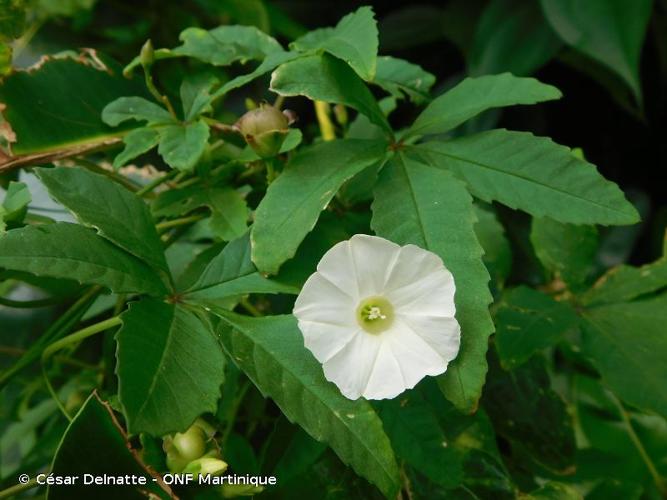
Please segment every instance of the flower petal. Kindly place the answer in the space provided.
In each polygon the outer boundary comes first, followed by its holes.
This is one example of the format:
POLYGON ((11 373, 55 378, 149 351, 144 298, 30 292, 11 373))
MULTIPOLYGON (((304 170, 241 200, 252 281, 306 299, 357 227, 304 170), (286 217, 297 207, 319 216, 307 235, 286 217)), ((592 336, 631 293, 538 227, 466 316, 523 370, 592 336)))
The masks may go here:
POLYGON ((326 379, 336 384, 342 394, 349 399, 357 399, 363 394, 376 361, 382 342, 379 335, 375 335, 364 332, 360 332, 340 351, 323 365, 324 372, 326 379))
POLYGON ((390 342, 382 342, 371 373, 365 388, 363 390, 362 395, 367 399, 384 399, 393 398, 403 392, 408 386, 394 351, 390 342))
POLYGON ((299 320, 298 325, 303 335, 305 347, 311 351, 317 360, 321 363, 325 363, 342 350, 355 336, 363 333, 360 329, 356 330, 347 326, 342 326, 334 324, 299 320))
POLYGON ((350 248, 350 241, 346 240, 338 243, 326 252, 318 264, 317 269, 318 273, 332 283, 341 291, 347 294, 356 302, 360 299, 359 294, 358 279, 355 265, 350 248))
POLYGON ((405 314, 431 316, 453 317, 456 311, 454 299, 455 287, 452 275, 449 271, 442 267, 433 271, 428 275, 401 287, 385 292, 384 296, 393 304, 396 314, 405 314))
POLYGON ((402 324, 413 333, 414 337, 409 335, 405 335, 399 339, 402 344, 409 338, 410 345, 418 346, 418 342, 415 337, 419 339, 442 358, 445 363, 445 365, 457 356, 460 346, 460 326, 455 318, 451 318, 436 316, 423 316, 403 315, 397 318, 397 322, 402 324))
POLYGON ((355 316, 357 304, 352 298, 319 273, 315 273, 308 278, 297 298, 293 311, 298 320, 326 323, 354 328, 358 327, 355 316))
POLYGON ((358 281, 359 295, 361 299, 378 295, 382 295, 386 288, 386 283, 401 252, 401 247, 393 242, 379 237, 360 234, 356 234, 350 240, 350 251, 358 281))

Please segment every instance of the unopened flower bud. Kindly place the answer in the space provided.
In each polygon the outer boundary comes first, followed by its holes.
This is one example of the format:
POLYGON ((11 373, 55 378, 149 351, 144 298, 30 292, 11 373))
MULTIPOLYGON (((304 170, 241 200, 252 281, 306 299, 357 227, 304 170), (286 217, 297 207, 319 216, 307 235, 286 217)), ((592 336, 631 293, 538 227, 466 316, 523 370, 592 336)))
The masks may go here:
POLYGON ((289 117, 278 109, 268 104, 261 104, 259 108, 247 112, 238 120, 235 126, 243 135, 248 145, 262 158, 270 158, 278 154, 288 132, 290 120, 289 117))
POLYGON ((148 39, 143 46, 140 53, 140 62, 143 67, 149 67, 153 64, 154 60, 154 49, 152 43, 150 39, 148 39))
POLYGON ((183 469, 183 473, 199 474, 206 475, 213 475, 215 476, 223 474, 229 465, 225 462, 216 458, 200 458, 191 462, 183 469))
POLYGON ((184 433, 177 433, 172 437, 168 437, 163 440, 163 448, 166 453, 166 459, 169 470, 173 472, 180 472, 189 463, 203 456, 206 451, 206 435, 203 429, 197 425, 193 425, 184 433))

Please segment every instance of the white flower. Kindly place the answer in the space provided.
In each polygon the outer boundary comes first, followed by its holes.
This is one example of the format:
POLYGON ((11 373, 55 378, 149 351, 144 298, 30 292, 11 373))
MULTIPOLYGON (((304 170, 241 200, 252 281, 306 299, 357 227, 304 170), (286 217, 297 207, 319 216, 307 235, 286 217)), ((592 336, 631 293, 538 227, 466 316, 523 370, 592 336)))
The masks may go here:
POLYGON ((392 398, 417 384, 423 377, 442 374, 450 361, 456 357, 460 343, 460 327, 455 318, 454 294, 455 288, 453 277, 437 255, 413 245, 400 246, 383 238, 356 234, 349 240, 338 243, 323 256, 314 274, 309 277, 295 303, 294 312, 307 347, 323 365, 325 377, 337 385, 343 395, 351 399, 377 399, 392 398))

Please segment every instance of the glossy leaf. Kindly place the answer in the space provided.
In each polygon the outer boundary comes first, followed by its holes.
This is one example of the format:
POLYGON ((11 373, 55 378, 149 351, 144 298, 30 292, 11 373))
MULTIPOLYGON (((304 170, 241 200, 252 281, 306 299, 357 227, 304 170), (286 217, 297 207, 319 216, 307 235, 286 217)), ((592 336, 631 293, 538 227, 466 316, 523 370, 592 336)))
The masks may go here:
POLYGON ((495 108, 522 104, 527 105, 561 98, 560 90, 550 85, 544 84, 533 78, 516 77, 508 73, 472 78, 467 78, 450 90, 435 99, 422 111, 408 131, 406 137, 412 136, 444 133, 454 128, 484 111, 495 108))
POLYGON ((117 361, 116 372, 119 382, 119 397, 131 434, 146 432, 154 436, 187 429, 197 417, 206 412, 212 412, 216 410, 224 375, 224 355, 208 321, 184 307, 152 299, 144 299, 130 304, 129 308, 122 316, 122 326, 116 335, 117 345, 117 361))
POLYGON ((303 150, 290 161, 281 175, 270 186, 255 213, 255 222, 251 231, 252 251, 252 259, 260 271, 275 274, 283 262, 292 257, 302 240, 314 226, 321 212, 328 204, 343 183, 365 168, 380 161, 384 157, 386 145, 381 141, 355 140, 340 140, 319 144, 303 150))
POLYGON ((655 412, 667 418, 667 394, 664 389, 664 382, 667 378, 667 365, 664 361, 667 356, 667 338, 664 333, 667 322, 667 293, 656 297, 632 302, 601 306, 587 310, 584 317, 589 321, 584 329, 583 351, 600 371, 605 382, 623 400, 639 408, 655 412))
POLYGON ((377 72, 373 81, 377 85, 384 89, 397 99, 401 99, 407 96, 410 100, 416 104, 421 104, 430 100, 430 90, 435 82, 435 76, 418 66, 407 61, 389 56, 382 56, 377 59, 377 72))
POLYGON ((477 240, 474 230, 476 219, 471 197, 462 183, 446 171, 430 167, 402 155, 397 155, 382 170, 375 191, 375 199, 372 206, 373 216, 371 225, 377 234, 402 245, 414 244, 435 253, 442 258, 445 265, 453 274, 456 286, 455 302, 456 306, 456 317, 461 327, 461 346, 458 356, 449 366, 446 373, 439 377, 439 382, 446 397, 462 410, 471 412, 476 408, 487 370, 486 357, 489 335, 494 331, 488 308, 491 298, 488 287, 489 275, 482 261, 482 249, 477 240))
POLYGON ((503 367, 510 370, 524 363, 532 356, 542 350, 552 346, 562 339, 565 334, 578 326, 578 318, 576 312, 566 303, 560 303, 548 296, 530 288, 521 286, 505 294, 501 303, 495 315, 496 332, 495 341, 499 356, 503 367))
POLYGON ((303 95, 313 100, 318 100, 346 105, 355 109, 368 117, 370 121, 382 128, 386 133, 391 134, 391 129, 385 117, 367 86, 354 72, 349 66, 342 61, 327 54, 302 57, 282 65, 272 74, 270 87, 272 91, 285 96, 303 95))
POLYGON ((540 0, 545 15, 550 24, 564 42, 606 66, 619 75, 631 89, 637 100, 641 102, 641 91, 639 77, 639 66, 641 50, 652 8, 652 0, 637 0, 630 2, 623 0, 588 0, 584 2, 573 0, 540 0))
POLYGON ((581 289, 593 269, 598 246, 598 233, 594 226, 563 224, 547 218, 535 218, 532 223, 530 239, 537 257, 545 268, 566 283, 570 289, 576 291, 581 289))
POLYGON ((93 393, 70 423, 62 439, 50 470, 55 476, 66 477, 78 477, 78 481, 71 485, 49 485, 46 498, 50 500, 68 500, 72 498, 96 498, 101 500, 126 499, 146 499, 146 491, 158 498, 165 499, 173 498, 171 490, 158 477, 156 472, 151 470, 140 461, 138 452, 132 448, 108 404, 100 400, 96 393, 93 393), (137 476, 146 478, 146 485, 106 485, 84 484, 83 474, 90 474, 96 477, 108 476, 137 476))
POLYGON ((197 163, 204 152, 208 143, 209 133, 210 133, 208 125, 202 121, 197 121, 189 124, 169 125, 165 126, 158 129, 160 140, 158 151, 166 163, 173 168, 185 171, 191 170, 197 163))
POLYGON ((625 198, 618 186, 602 177, 593 165, 576 157, 569 148, 557 144, 548 138, 536 137, 529 133, 498 129, 444 142, 430 142, 414 148, 431 164, 450 171, 466 182, 472 194, 485 201, 498 201, 512 208, 523 210, 537 217, 547 216, 557 221, 566 223, 615 225, 632 224, 638 221, 637 211, 625 198))
POLYGON ((155 295, 165 294, 167 290, 158 275, 144 262, 114 245, 91 229, 79 225, 67 223, 59 223, 37 226, 29 226, 9 231, 0 238, 0 267, 12 270, 23 271, 40 276, 75 280, 81 283, 102 285, 118 293, 147 293, 155 295))
POLYGON ((72 58, 46 59, 40 66, 29 71, 16 71, 4 78, 0 87, 0 101, 8 107, 2 113, 16 135, 16 141, 12 146, 13 155, 20 155, 55 153, 64 154, 71 150, 81 151, 116 139, 125 128, 119 130, 110 128, 101 119, 102 110, 110 102, 122 96, 142 94, 142 84, 122 78, 120 66, 106 59, 94 61, 84 56, 77 60, 72 58))
POLYGON ((324 50, 349 64, 360 77, 367 81, 371 81, 375 78, 378 46, 378 31, 372 7, 364 6, 342 18, 334 28, 322 28, 310 32, 290 44, 292 48, 301 51, 324 50))
POLYGON ((389 441, 382 428, 382 423, 369 403, 362 399, 354 401, 346 399, 332 383, 325 380, 321 366, 303 346, 303 340, 293 316, 277 316, 253 319, 227 312, 222 318, 219 335, 226 350, 234 361, 250 378, 263 394, 273 399, 288 419, 300 425, 316 440, 325 442, 337 453, 341 460, 378 487, 387 497, 393 498, 399 490, 399 472, 389 441))
POLYGON ((169 271, 164 256, 164 246, 157 233, 153 219, 147 206, 142 199, 107 177, 81 168, 58 167, 56 168, 41 168, 36 170, 38 176, 47 188, 51 197, 69 209, 77 218, 80 223, 95 228, 100 235, 168 275, 169 271))

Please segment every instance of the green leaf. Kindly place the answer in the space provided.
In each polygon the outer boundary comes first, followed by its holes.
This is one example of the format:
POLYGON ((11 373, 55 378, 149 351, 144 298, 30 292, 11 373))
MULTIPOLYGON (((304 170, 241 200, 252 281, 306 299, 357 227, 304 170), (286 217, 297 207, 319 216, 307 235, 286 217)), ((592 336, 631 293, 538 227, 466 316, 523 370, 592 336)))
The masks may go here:
POLYGON ((639 267, 622 265, 611 270, 601 277, 595 284, 582 298, 583 303, 587 305, 610 304, 629 301, 646 294, 652 293, 667 287, 667 233, 666 233, 664 254, 661 258, 652 263, 639 267))
POLYGON ((527 287, 521 286, 505 294, 501 303, 495 315, 496 332, 495 341, 499 356, 503 367, 510 370, 522 364, 535 354, 542 350, 554 345, 562 339, 565 334, 577 327, 579 321, 576 313, 568 304, 559 302, 546 295, 527 287))
POLYGON ((582 2, 575 0, 540 0, 545 15, 550 24, 564 42, 606 66, 619 75, 631 89, 638 102, 642 101, 639 77, 639 67, 641 50, 652 8, 652 0, 637 0, 630 2, 623 0, 589 0, 582 2))
POLYGON ((527 453, 535 462, 553 472, 561 474, 572 473, 576 447, 572 419, 563 401, 556 392, 551 389, 551 383, 543 360, 535 358, 510 372, 503 371, 491 356, 489 375, 483 398, 484 407, 489 414, 498 433, 510 441, 512 447, 527 453))
POLYGON ((119 397, 128 425, 129 432, 133 434, 144 432, 157 436, 187 429, 197 417, 206 412, 215 412, 224 375, 224 355, 210 324, 187 308, 152 299, 144 299, 131 303, 129 309, 121 316, 123 324, 117 335, 117 362, 116 371, 119 382, 119 397))
POLYGON ((271 397, 288 419, 300 425, 315 439, 326 443, 334 450, 341 460, 378 487, 387 498, 394 498, 398 491, 400 482, 398 468, 389 441, 382 428, 382 423, 369 403, 362 399, 354 401, 346 399, 332 383, 326 381, 321 366, 303 346, 303 340, 293 316, 276 316, 253 319, 226 312, 221 318, 219 334, 225 349, 236 363, 249 377, 265 396, 271 397))
POLYGON ((70 210, 81 224, 95 228, 100 235, 169 276, 169 271, 164 255, 164 246, 157 233, 153 219, 147 206, 141 198, 107 177, 81 168, 57 167, 36 169, 37 176, 47 188, 51 197, 70 210))
POLYGON ((502 287, 511 270, 512 260, 511 246, 505 234, 504 228, 492 210, 483 208, 475 204, 475 212, 478 219, 474 227, 476 236, 484 251, 483 260, 496 286, 502 287))
POLYGON ((200 120, 193 123, 173 125, 167 125, 158 129, 160 139, 158 151, 166 163, 173 168, 185 171, 192 170, 203 154, 208 144, 209 133, 210 133, 208 125, 200 120))
POLYGON ((247 234, 242 237, 230 242, 218 255, 211 260, 197 280, 186 292, 185 298, 200 303, 206 303, 210 300, 251 293, 284 293, 299 294, 300 287, 295 286, 268 279, 260 274, 250 258, 250 244, 249 235, 247 234))
POLYGON ((250 60, 261 60, 269 54, 277 52, 283 52, 281 45, 273 38, 253 26, 221 26, 209 31, 194 27, 184 30, 180 35, 180 40, 184 43, 171 52, 176 55, 192 57, 216 66, 226 66, 238 61, 243 64, 250 60))
POLYGON ((212 214, 210 220, 210 227, 214 231, 215 235, 224 241, 230 241, 240 237, 247 231, 247 223, 249 212, 248 208, 244 199, 236 190, 229 188, 219 188, 215 189, 207 190, 208 197, 208 201, 207 205, 211 208, 212 214))
POLYGON ((386 165, 380 174, 372 207, 373 214, 371 226, 377 234, 401 245, 413 244, 436 253, 453 274, 456 286, 456 317, 461 327, 461 346, 458 356, 449 366, 446 373, 439 377, 439 382, 446 397, 462 410, 472 412, 477 406, 487 369, 486 356, 489 335, 494 331, 488 308, 492 300, 488 287, 489 275, 482 261, 482 250, 475 235, 474 226, 476 219, 472 199, 461 182, 444 170, 436 169, 399 154, 386 165))
POLYGON ((140 155, 145 153, 157 146, 160 139, 158 131, 153 128, 138 128, 127 133, 123 138, 125 145, 123 151, 116 156, 113 162, 113 167, 117 169, 123 166, 140 155))
POLYGON ((582 288, 591 272, 594 268, 598 245, 598 232, 594 226, 577 225, 559 223, 549 218, 534 218, 531 227, 530 239, 537 257, 546 269, 565 282, 570 290, 577 291, 582 288))
MULTIPOLYGON (((301 130, 296 128, 290 128, 285 137, 284 141, 279 150, 279 154, 283 154, 293 150, 301 144, 303 137, 301 130)), ((261 159, 257 153, 248 144, 235 160, 241 162, 248 162, 257 161, 261 159)))
POLYGON ((550 481, 537 489, 522 497, 528 500, 582 500, 584 498, 577 488, 571 485, 562 482, 550 481))
POLYGON ((388 92, 397 99, 402 99, 405 94, 414 104, 420 104, 426 102, 430 99, 430 90, 435 82, 435 76, 416 65, 404 60, 388 56, 383 56, 378 58, 377 63, 377 72, 373 82, 388 92))
POLYGON ((155 103, 141 97, 121 97, 108 104, 102 111, 102 120, 107 124, 114 127, 128 120, 144 121, 150 124, 160 124, 174 122, 174 119, 167 110, 155 103))
POLYGON ((64 223, 57 223, 48 225, 30 226, 9 231, 0 238, 0 267, 10 270, 23 271, 40 276, 75 280, 81 283, 102 285, 118 293, 147 293, 155 295, 164 295, 167 290, 158 275, 145 263, 97 235, 95 231, 76 224, 64 223))
POLYGON ((667 293, 656 297, 634 302, 600 306, 588 309, 584 314, 588 324, 585 324, 582 351, 590 358, 601 373, 604 381, 621 399, 639 408, 655 412, 667 418, 667 392, 663 389, 667 378, 667 338, 664 333, 667 322, 667 293))
POLYGON ((294 256, 299 245, 307 233, 311 231, 318 219, 321 211, 324 210, 343 183, 365 168, 380 161, 385 153, 386 145, 381 141, 355 140, 340 140, 328 142, 324 142, 300 151, 288 164, 282 174, 269 187, 265 196, 260 203, 255 213, 255 222, 251 231, 252 251, 252 259, 260 271, 275 274, 283 262, 294 256))
POLYGON ((382 402, 380 413, 386 432, 397 455, 433 482, 450 489, 460 484, 463 479, 462 456, 454 447, 443 431, 433 408, 429 405, 415 391, 411 391, 394 399, 382 402))
POLYGON ((293 42, 290 47, 299 51, 306 51, 323 50, 344 61, 363 79, 370 82, 375 78, 378 47, 378 31, 372 7, 364 6, 342 18, 334 28, 322 28, 310 32, 293 42))
POLYGON ((74 485, 48 486, 47 500, 68 500, 74 498, 95 498, 100 500, 127 499, 145 499, 147 491, 161 499, 173 498, 171 490, 140 461, 138 452, 132 448, 108 404, 100 400, 96 393, 93 393, 70 423, 60 443, 50 470, 57 477, 79 477, 74 485), (147 479, 146 485, 84 485, 83 474, 90 474, 97 477, 108 476, 139 476, 147 479))
POLYGON ((28 206, 32 200, 32 197, 27 185, 25 183, 21 182, 10 181, 3 201, 0 207, 3 210, 0 213, 0 219, 6 222, 14 222, 22 219, 26 212, 28 206))
POLYGON ((415 147, 416 151, 424 155, 427 161, 433 165, 450 171, 466 182, 472 194, 487 202, 498 201, 512 208, 523 210, 537 217, 547 216, 559 222, 581 224, 623 225, 636 223, 639 219, 637 211, 626 199, 617 185, 604 179, 597 171, 594 165, 576 157, 569 148, 556 144, 550 138, 536 137, 529 133, 497 129, 445 142, 431 142, 415 147))
POLYGON ((547 22, 542 13, 538 2, 525 2, 521 0, 493 0, 485 8, 478 22, 471 48, 467 58, 469 73, 474 76, 499 73, 506 71, 518 76, 526 76, 531 74, 542 66, 553 57, 561 46, 561 42, 547 22))
POLYGON ((210 94, 212 87, 218 83, 218 80, 213 74, 206 73, 187 76, 183 81, 180 88, 180 94, 183 111, 183 116, 186 121, 194 120, 199 114, 212 111, 211 98, 210 94))
POLYGON ((450 90, 432 101, 421 113, 407 132, 406 137, 419 135, 438 134, 445 133, 488 109, 522 104, 527 105, 561 98, 561 94, 558 89, 550 85, 544 84, 533 78, 517 77, 507 73, 492 75, 475 78, 467 78, 450 90))
POLYGON ((0 101, 8 107, 2 113, 18 138, 12 147, 13 155, 43 154, 73 150, 77 151, 116 139, 124 129, 113 129, 104 124, 101 118, 102 109, 110 102, 124 95, 135 95, 143 93, 143 86, 135 82, 122 77, 120 67, 112 61, 102 58, 95 61, 82 57, 81 59, 65 58, 58 59, 50 58, 38 67, 28 71, 16 71, 4 78, 0 86, 0 101))
POLYGON ((369 118, 372 122, 380 127, 388 134, 393 133, 385 117, 370 91, 364 83, 347 64, 340 60, 327 54, 302 57, 283 64, 272 74, 270 87, 272 91, 285 96, 303 95, 311 99, 342 104, 352 107, 369 118))
POLYGON ((25 0, 0 0, 0 43, 13 41, 15 39, 20 37, 25 27, 27 6, 25 0))

